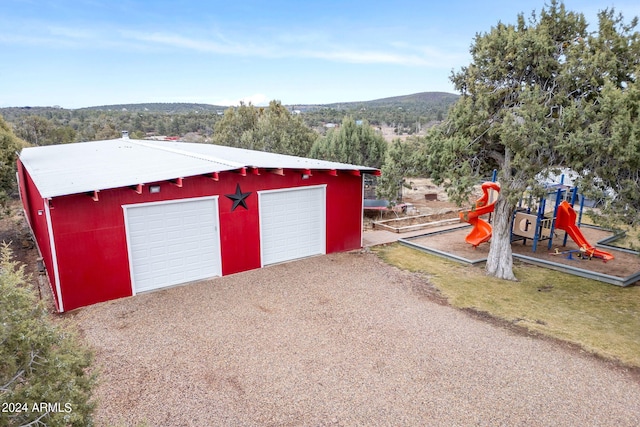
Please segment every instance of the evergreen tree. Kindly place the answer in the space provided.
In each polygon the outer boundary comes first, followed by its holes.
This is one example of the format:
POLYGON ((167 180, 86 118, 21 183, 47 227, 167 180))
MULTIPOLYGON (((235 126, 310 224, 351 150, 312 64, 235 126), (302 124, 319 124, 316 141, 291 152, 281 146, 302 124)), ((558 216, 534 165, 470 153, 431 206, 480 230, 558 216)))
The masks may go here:
POLYGON ((268 108, 261 110, 258 119, 256 128, 253 133, 253 137, 255 141, 254 146, 263 151, 300 156, 304 157, 308 155, 313 143, 317 139, 317 134, 312 130, 307 127, 299 116, 292 115, 279 101, 271 101, 268 108))
POLYGON ((23 266, 12 260, 12 253, 8 245, 4 244, 0 250, 0 361, 0 404, 4 410, 0 412, 0 425, 7 426, 39 425, 54 426, 92 426, 92 413, 94 405, 90 399, 94 378, 88 371, 91 361, 91 353, 79 344, 76 338, 66 329, 52 323, 43 305, 37 301, 33 292, 26 288, 26 279, 23 266))
POLYGON ((414 155, 423 141, 416 137, 409 137, 405 142, 400 139, 393 140, 386 154, 385 160, 381 169, 382 175, 377 179, 376 196, 380 199, 389 200, 393 205, 397 202, 400 195, 402 186, 406 186, 405 179, 415 173, 417 159, 414 155))
POLYGON ((26 146, 25 142, 17 138, 9 126, 0 115, 0 206, 5 208, 9 200, 9 196, 17 190, 16 175, 16 168, 17 154, 22 148, 26 146))
POLYGON ((270 102, 269 107, 264 108, 242 103, 239 107, 226 109, 223 118, 215 124, 212 143, 216 144, 276 153, 300 156, 307 156, 313 142, 318 135, 306 126, 300 117, 292 115, 280 102, 275 100, 270 102))
POLYGON ((366 166, 371 167, 380 168, 384 161, 387 149, 387 143, 379 133, 365 121, 361 123, 356 123, 352 117, 349 116, 344 118, 340 127, 336 129, 332 129, 324 136, 318 138, 311 148, 310 156, 314 158, 366 166))
MULTIPOLYGON (((615 105, 631 107, 637 94, 635 80, 640 62, 638 33, 634 31, 637 19, 627 26, 609 10, 599 14, 599 32, 590 35, 583 14, 567 11, 562 3, 552 0, 547 8, 528 19, 519 14, 516 25, 498 24, 487 33, 477 35, 471 48, 472 63, 451 76, 452 81, 462 96, 449 112, 447 120, 430 133, 425 148, 426 168, 437 183, 445 183, 453 200, 464 201, 479 178, 489 176, 491 170, 497 169, 501 190, 495 209, 493 231, 487 263, 487 272, 500 278, 513 279, 510 233, 511 219, 518 201, 526 189, 542 191, 538 179, 560 167, 570 167, 585 176, 581 190, 587 192, 598 186, 611 186, 615 180, 626 177, 625 185, 637 190, 637 107, 630 110, 614 110, 615 105), (634 125, 625 130, 625 123, 634 125)), ((616 195, 622 199, 627 193, 618 187, 616 195)), ((624 203, 638 200, 630 197, 624 203)))
POLYGON ((613 227, 617 221, 634 227, 640 223, 640 84, 637 79, 640 69, 640 33, 633 31, 638 21, 634 19, 630 25, 625 25, 621 15, 616 16, 612 10, 599 13, 599 28, 597 33, 589 37, 581 46, 584 50, 583 56, 590 60, 576 60, 572 65, 573 69, 580 70, 584 79, 593 82, 591 93, 584 97, 586 102, 570 104, 563 112, 564 123, 573 121, 582 125, 565 134, 561 146, 574 170, 580 172, 579 185, 592 200, 603 200, 601 222, 613 227))

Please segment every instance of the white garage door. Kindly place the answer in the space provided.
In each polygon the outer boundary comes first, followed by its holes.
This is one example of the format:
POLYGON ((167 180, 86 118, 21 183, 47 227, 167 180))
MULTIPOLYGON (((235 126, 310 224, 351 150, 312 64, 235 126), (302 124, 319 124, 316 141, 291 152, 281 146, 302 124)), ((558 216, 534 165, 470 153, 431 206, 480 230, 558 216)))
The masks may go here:
POLYGON ((262 264, 265 265, 326 253, 325 234, 325 186, 314 186, 294 189, 262 191, 258 193, 259 197, 261 241, 261 252, 262 264))
POLYGON ((150 290, 220 275, 220 261, 217 198, 202 198, 179 201, 152 203, 124 206, 125 213, 131 275, 134 293, 150 290))

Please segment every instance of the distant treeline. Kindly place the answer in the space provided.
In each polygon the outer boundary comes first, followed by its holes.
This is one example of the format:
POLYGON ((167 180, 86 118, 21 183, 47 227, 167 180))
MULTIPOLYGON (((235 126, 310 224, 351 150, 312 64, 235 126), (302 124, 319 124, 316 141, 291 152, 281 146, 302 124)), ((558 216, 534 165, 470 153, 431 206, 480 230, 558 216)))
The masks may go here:
POLYGON ((197 111, 169 113, 149 111, 142 111, 87 109, 67 109, 40 107, 33 108, 8 108, 0 109, 0 114, 11 124, 16 135, 33 145, 46 145, 118 138, 123 130, 128 130, 131 137, 141 139, 149 135, 169 135, 182 137, 191 133, 205 138, 211 136, 216 122, 222 117, 217 112, 197 111))
MULTIPOLYGON (((213 134, 216 123, 221 120, 227 107, 204 104, 172 103, 151 103, 147 104, 128 104, 92 107, 79 109, 66 109, 58 107, 16 107, 0 109, 0 114, 12 127, 16 135, 33 145, 46 145, 116 138, 120 136, 122 130, 127 130, 133 139, 154 135, 176 136, 195 142, 208 142, 213 134)), ((445 117, 449 108, 459 96, 440 92, 426 92, 417 94, 383 99, 373 101, 318 105, 295 105, 286 107, 294 114, 299 115, 307 126, 321 131, 326 123, 340 123, 348 115, 356 120, 364 120, 375 126, 392 126, 398 135, 416 133, 445 117)))

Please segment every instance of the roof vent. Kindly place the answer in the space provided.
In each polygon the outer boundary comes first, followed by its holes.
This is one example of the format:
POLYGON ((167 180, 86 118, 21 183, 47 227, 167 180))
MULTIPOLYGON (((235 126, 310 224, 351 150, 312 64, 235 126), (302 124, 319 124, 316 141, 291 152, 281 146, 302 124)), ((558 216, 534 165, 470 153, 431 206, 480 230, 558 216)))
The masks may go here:
POLYGON ((129 139, 129 135, 128 131, 122 131, 122 139, 129 139))

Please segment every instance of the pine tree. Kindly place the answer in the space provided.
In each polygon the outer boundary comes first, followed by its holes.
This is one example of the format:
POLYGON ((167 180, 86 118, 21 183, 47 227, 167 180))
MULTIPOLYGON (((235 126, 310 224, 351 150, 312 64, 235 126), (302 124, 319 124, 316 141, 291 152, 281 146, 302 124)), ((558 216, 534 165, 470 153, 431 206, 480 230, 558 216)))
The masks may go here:
POLYGON ((387 149, 387 143, 382 136, 378 133, 365 120, 361 123, 356 123, 352 117, 348 116, 344 118, 340 127, 335 129, 331 129, 325 136, 318 138, 311 148, 310 156, 314 158, 378 168, 380 168, 384 162, 387 149))

